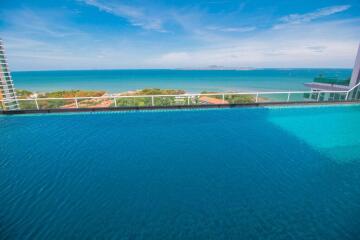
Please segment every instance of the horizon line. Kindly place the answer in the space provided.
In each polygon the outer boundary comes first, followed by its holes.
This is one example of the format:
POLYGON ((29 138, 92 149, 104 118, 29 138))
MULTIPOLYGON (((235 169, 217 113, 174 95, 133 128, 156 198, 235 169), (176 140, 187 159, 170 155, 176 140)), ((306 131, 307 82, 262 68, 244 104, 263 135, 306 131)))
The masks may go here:
POLYGON ((10 72, 33 72, 54 71, 52 72, 59 71, 115 71, 138 70, 162 70, 183 71, 247 71, 270 70, 308 70, 315 69, 319 70, 323 69, 325 70, 329 69, 334 70, 351 70, 354 68, 350 67, 289 67, 262 67, 256 68, 258 67, 249 67, 249 69, 243 68, 105 68, 97 69, 93 68, 75 69, 47 69, 25 70, 13 70, 10 72))

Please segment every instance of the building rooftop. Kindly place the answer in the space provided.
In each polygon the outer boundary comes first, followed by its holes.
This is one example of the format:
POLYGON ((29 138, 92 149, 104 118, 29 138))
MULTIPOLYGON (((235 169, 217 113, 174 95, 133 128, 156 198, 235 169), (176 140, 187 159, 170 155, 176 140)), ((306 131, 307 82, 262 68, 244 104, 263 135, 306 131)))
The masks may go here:
POLYGON ((310 88, 313 90, 337 91, 347 90, 351 88, 360 82, 360 44, 359 46, 355 63, 351 77, 352 78, 344 79, 340 79, 336 77, 328 77, 320 75, 320 76, 314 78, 313 82, 304 84, 305 86, 310 88))
POLYGON ((312 83, 306 83, 304 84, 305 86, 310 88, 313 89, 327 91, 346 91, 350 88, 349 85, 334 84, 324 83, 314 82, 310 82, 312 83))
POLYGON ((336 77, 326 77, 321 75, 315 78, 314 78, 313 82, 316 83, 320 83, 333 84, 338 85, 349 86, 350 82, 350 78, 346 79, 340 79, 336 77))

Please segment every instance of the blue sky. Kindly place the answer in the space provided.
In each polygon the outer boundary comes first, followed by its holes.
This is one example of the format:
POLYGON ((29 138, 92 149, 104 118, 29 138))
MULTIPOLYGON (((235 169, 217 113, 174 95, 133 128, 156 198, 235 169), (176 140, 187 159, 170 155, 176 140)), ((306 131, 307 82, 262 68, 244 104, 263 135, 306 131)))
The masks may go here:
POLYGON ((150 1, 138 0, 129 1, 118 0, 0 0, 0 36, 5 41, 10 67, 15 70, 70 69, 159 68, 204 67, 211 65, 234 67, 276 67, 280 68, 303 67, 333 67, 352 68, 360 37, 360 1, 354 0, 231 0, 190 1, 186 0, 154 0, 150 1))

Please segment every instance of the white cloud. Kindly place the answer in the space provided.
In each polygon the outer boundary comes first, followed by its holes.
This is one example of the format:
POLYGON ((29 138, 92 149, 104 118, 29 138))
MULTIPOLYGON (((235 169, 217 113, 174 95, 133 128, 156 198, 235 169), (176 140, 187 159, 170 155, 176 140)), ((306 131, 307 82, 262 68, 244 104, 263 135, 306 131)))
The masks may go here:
POLYGON ((326 46, 308 46, 307 48, 313 51, 314 52, 319 52, 320 53, 326 50, 326 46))
POLYGON ((77 35, 83 35, 84 33, 75 28, 71 28, 66 23, 65 25, 63 21, 66 15, 66 13, 59 11, 42 12, 41 14, 32 10, 24 8, 19 10, 8 12, 0 12, 4 16, 3 20, 6 22, 13 32, 30 35, 38 35, 44 37, 60 38, 72 36, 77 35))
POLYGON ((185 52, 170 52, 165 54, 160 57, 160 62, 169 62, 173 64, 179 63, 180 64, 186 62, 191 61, 192 54, 185 52))
POLYGON ((234 27, 236 28, 232 27, 234 28, 223 28, 222 31, 227 32, 250 32, 256 30, 256 27, 236 27, 238 28, 234 27))
POLYGON ((306 68, 323 67, 352 67, 359 42, 360 36, 360 19, 348 21, 338 21, 297 25, 292 28, 284 29, 281 32, 272 30, 257 32, 248 37, 239 39, 234 38, 230 38, 222 44, 208 45, 200 49, 190 51, 174 52, 169 52, 148 61, 158 67, 205 67, 211 65, 218 65, 230 67, 278 67, 283 68, 302 67, 306 68), (334 36, 334 28, 338 32, 334 36))
POLYGON ((306 23, 310 22, 317 19, 328 16, 348 10, 351 6, 349 5, 341 5, 337 6, 333 6, 319 9, 313 12, 308 13, 304 14, 291 14, 280 18, 280 23, 274 26, 274 29, 278 29, 282 28, 286 26, 299 24, 306 23))
POLYGON ((256 29, 257 28, 253 26, 243 27, 221 27, 211 26, 206 28, 209 30, 215 31, 228 32, 236 32, 241 33, 255 31, 256 29))
POLYGON ((163 26, 163 21, 158 17, 151 16, 147 13, 145 13, 143 9, 109 1, 93 0, 80 0, 88 5, 93 6, 97 8, 102 11, 127 19, 132 26, 137 26, 147 30, 153 30, 161 32, 165 32, 166 31, 163 26))

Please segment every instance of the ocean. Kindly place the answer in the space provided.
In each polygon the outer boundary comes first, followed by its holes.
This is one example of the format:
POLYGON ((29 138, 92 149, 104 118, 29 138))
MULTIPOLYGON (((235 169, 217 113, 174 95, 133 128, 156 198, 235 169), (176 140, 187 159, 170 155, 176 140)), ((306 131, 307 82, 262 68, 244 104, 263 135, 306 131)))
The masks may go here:
POLYGON ((351 76, 351 69, 261 69, 257 70, 151 70, 89 70, 67 71, 48 71, 14 72, 12 73, 16 89, 23 89, 40 92, 77 89, 88 90, 104 90, 110 93, 121 92, 148 88, 179 89, 184 90, 190 93, 198 93, 204 91, 230 92, 239 91, 251 91, 256 90, 260 91, 295 90, 305 90, 304 83, 311 82, 313 78, 321 74, 328 76, 343 78, 347 78, 351 76))

